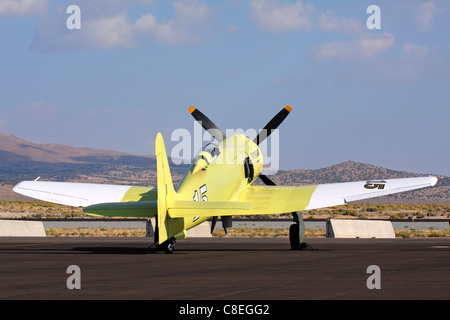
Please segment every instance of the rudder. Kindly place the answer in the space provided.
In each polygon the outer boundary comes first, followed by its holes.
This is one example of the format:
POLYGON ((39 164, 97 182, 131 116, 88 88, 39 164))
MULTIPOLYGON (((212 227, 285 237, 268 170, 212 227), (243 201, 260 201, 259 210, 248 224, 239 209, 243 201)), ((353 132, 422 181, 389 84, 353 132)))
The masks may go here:
POLYGON ((157 220, 155 234, 155 244, 157 243, 161 244, 168 240, 179 232, 183 230, 183 219, 176 219, 168 217, 168 207, 176 199, 176 193, 174 189, 165 146, 163 138, 161 133, 158 133, 155 143, 155 152, 157 164, 157 220))

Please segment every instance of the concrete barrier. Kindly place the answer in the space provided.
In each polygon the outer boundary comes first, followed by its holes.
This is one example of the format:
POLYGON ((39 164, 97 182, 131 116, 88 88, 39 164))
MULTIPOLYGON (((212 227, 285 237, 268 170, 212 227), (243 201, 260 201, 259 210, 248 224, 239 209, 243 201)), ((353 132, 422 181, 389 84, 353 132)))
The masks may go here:
POLYGON ((329 238, 395 238, 395 234, 392 223, 389 221, 365 220, 352 220, 332 219, 328 219, 326 227, 326 237, 329 238))
MULTIPOLYGON (((212 236, 210 232, 210 227, 209 223, 206 221, 199 225, 187 231, 187 238, 196 237, 212 237, 212 236)), ((146 225, 146 236, 148 237, 152 237, 154 236, 155 224, 155 220, 156 219, 153 218, 149 219, 146 225)))
POLYGON ((0 220, 0 237, 8 237, 12 236, 21 237, 29 237, 27 236, 36 237, 45 237, 46 235, 44 227, 42 222, 38 221, 28 221, 6 220, 0 220))
POLYGON ((206 221, 197 226, 187 231, 187 238, 196 237, 212 237, 211 233, 210 224, 206 221))

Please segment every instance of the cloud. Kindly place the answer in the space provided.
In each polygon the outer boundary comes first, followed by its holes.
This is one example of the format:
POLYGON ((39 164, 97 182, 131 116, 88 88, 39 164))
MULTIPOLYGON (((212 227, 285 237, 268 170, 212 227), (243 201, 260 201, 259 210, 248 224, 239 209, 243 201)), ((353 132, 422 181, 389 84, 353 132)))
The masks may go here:
POLYGON ((16 16, 25 17, 39 15, 43 15, 47 10, 48 4, 48 0, 2 0, 0 3, 0 16, 16 16))
POLYGON ((122 0, 111 4, 108 0, 96 2, 94 10, 88 10, 94 5, 90 2, 78 1, 81 12, 81 30, 69 30, 66 26, 66 19, 70 16, 65 13, 65 7, 58 7, 56 11, 64 13, 57 17, 47 16, 43 19, 36 22, 35 29, 36 31, 29 48, 42 52, 56 52, 83 49, 89 49, 100 50, 114 48, 127 48, 137 46, 141 39, 150 38, 155 41, 166 45, 177 46, 195 44, 200 42, 212 19, 212 9, 203 2, 196 0, 183 0, 173 3, 174 15, 173 19, 167 20, 159 20, 155 15, 148 13, 139 16, 132 22, 127 13, 132 2, 137 2, 142 4, 153 3, 149 0, 130 1, 122 0))
POLYGON ((303 5, 302 1, 299 0, 291 4, 285 4, 278 0, 252 0, 250 4, 250 14, 251 18, 257 26, 261 30, 273 33, 279 33, 285 31, 306 30, 312 27, 313 23, 309 17, 314 8, 312 5, 303 5))
POLYGON ((200 43, 202 39, 200 35, 204 29, 207 29, 212 17, 212 9, 203 2, 201 3, 195 0, 184 0, 173 4, 175 12, 174 19, 162 22, 158 22, 157 18, 151 14, 145 14, 139 18, 133 27, 135 31, 143 35, 149 35, 157 42, 173 46, 186 45, 200 43))
POLYGON ((423 59, 427 57, 429 52, 429 47, 407 42, 405 42, 402 46, 402 51, 406 57, 417 59, 423 59))
POLYGON ((394 45, 395 40, 394 36, 388 33, 384 33, 380 36, 376 35, 370 35, 366 37, 360 39, 357 44, 358 53, 362 58, 366 58, 370 59, 375 57, 379 54, 386 51, 394 45))
POLYGON ((423 3, 419 6, 418 11, 419 11, 416 17, 416 21, 418 22, 418 29, 421 31, 426 31, 431 29, 434 17, 439 13, 442 11, 437 8, 437 7, 435 3, 431 1, 423 3))
POLYGON ((127 18, 125 14, 117 14, 110 17, 102 17, 97 19, 89 20, 83 23, 83 32, 76 32, 68 31, 63 38, 63 42, 73 48, 107 49, 117 47, 133 47, 133 27, 127 22, 127 18))
POLYGON ((332 31, 341 33, 346 34, 361 34, 365 28, 365 26, 363 23, 352 18, 342 17, 340 18, 334 15, 331 11, 327 11, 325 14, 321 14, 318 19, 318 25, 321 30, 328 31, 332 31))
POLYGON ((395 40, 394 36, 388 33, 384 33, 380 34, 369 34, 353 41, 345 41, 327 42, 312 48, 310 51, 312 57, 317 60, 332 60, 336 59, 338 60, 367 59, 372 59, 394 46, 395 40))

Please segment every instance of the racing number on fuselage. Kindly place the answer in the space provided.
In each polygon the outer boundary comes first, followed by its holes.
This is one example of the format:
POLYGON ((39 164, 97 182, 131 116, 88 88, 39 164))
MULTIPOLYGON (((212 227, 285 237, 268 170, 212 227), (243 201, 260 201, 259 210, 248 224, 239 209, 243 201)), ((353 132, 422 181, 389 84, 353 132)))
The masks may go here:
MULTIPOLYGON (((206 183, 199 188, 200 193, 201 201, 207 201, 207 197, 205 193, 207 192, 207 188, 206 183)), ((199 195, 197 191, 198 190, 195 190, 193 198, 194 201, 199 201, 199 195)))
MULTIPOLYGON (((207 188, 206 183, 199 188, 201 201, 207 201, 207 195, 206 197, 207 188)), ((194 193, 193 200, 195 201, 199 201, 199 194, 197 190, 195 190, 194 193)), ((199 217, 197 216, 193 218, 193 222, 195 222, 199 217)))

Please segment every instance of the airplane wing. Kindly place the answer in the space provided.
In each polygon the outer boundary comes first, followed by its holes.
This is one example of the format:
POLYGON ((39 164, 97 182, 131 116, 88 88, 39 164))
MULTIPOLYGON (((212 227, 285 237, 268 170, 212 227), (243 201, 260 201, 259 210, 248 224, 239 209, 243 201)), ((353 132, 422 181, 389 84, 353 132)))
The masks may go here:
MULTIPOLYGON (((433 186, 438 182, 436 177, 419 177, 413 178, 362 181, 301 186, 251 186, 244 191, 236 202, 215 202, 175 201, 169 205, 168 209, 170 217, 197 216, 202 217, 219 216, 246 215, 275 214, 315 209, 345 204, 350 202, 433 186)), ((79 183, 35 181, 25 181, 16 185, 13 190, 24 195, 46 201, 73 206, 83 206, 85 212, 96 215, 119 216, 155 216, 157 209, 157 189, 153 188, 129 186, 79 183)))
POLYGON ((289 213, 296 211, 308 210, 345 204, 349 202, 392 194, 436 185, 437 177, 420 177, 418 178, 410 178, 351 182, 301 186, 251 186, 242 193, 237 202, 215 202, 211 201, 205 202, 200 201, 182 202, 175 201, 169 205, 168 209, 170 217, 196 216, 202 217, 211 216, 254 215, 289 213))
POLYGON ((292 187, 274 186, 253 186, 243 193, 239 199, 240 202, 252 204, 252 208, 246 211, 245 214, 264 214, 287 213, 299 211, 315 209, 345 204, 349 202, 382 196, 433 186, 436 184, 438 179, 434 177, 420 177, 412 178, 378 180, 324 184, 292 187))
POLYGON ((431 177, 423 177, 381 180, 372 180, 356 182, 338 183, 326 184, 318 185, 316 189, 312 195, 306 210, 345 204, 346 203, 370 198, 383 196, 433 186, 437 183, 438 179, 435 177, 429 176, 431 177))
POLYGON ((88 183, 55 182, 47 181, 23 181, 14 186, 13 190, 16 192, 26 196, 41 200, 70 206, 83 207, 104 203, 136 201, 157 201, 157 193, 156 188, 139 187, 126 185, 92 184, 88 183))

